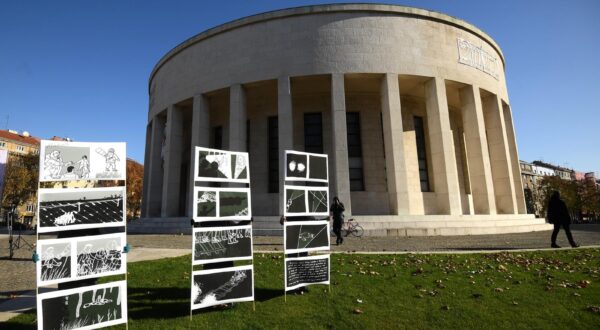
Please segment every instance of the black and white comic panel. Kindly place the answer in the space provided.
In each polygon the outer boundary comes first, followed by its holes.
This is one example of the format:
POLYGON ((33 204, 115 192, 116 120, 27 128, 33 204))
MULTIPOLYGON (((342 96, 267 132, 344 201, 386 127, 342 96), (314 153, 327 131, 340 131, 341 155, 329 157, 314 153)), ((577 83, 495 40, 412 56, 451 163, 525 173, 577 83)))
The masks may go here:
POLYGON ((76 142, 54 141, 42 140, 40 151, 40 181, 98 180, 125 180, 126 170, 126 143, 96 143, 76 142))
POLYGON ((328 203, 328 187, 289 186, 285 184, 284 189, 284 195, 285 205, 284 216, 329 216, 328 203))
POLYGON ((301 152, 296 151, 286 150, 286 164, 285 181, 301 181, 324 182, 328 182, 328 160, 327 155, 301 152))
POLYGON ((194 221, 208 221, 231 220, 251 220, 251 211, 250 188, 224 188, 202 187, 194 187, 194 193, 193 216, 194 221))
POLYGON ((195 155, 196 159, 195 176, 195 181, 224 182, 232 182, 249 183, 249 166, 248 153, 227 151, 216 149, 212 149, 200 147, 196 147, 196 151, 195 155))
POLYGON ((191 310, 196 309, 233 302, 254 301, 253 265, 242 266, 210 270, 194 271, 192 279, 191 310))
POLYGON ((119 281, 105 284, 62 290, 39 294, 37 300, 37 317, 38 329, 91 329, 125 323, 127 322, 127 288, 126 281, 119 281))
POLYGON ((193 228, 193 265, 219 262, 239 260, 252 260, 252 225, 245 226, 193 228))
POLYGON ((330 241, 329 232, 329 221, 294 221, 292 222, 285 222, 284 232, 285 254, 324 250, 329 250, 330 241))
POLYGON ((125 225, 125 187, 109 187, 107 188, 78 188, 56 189, 39 189, 38 208, 38 232, 42 233, 66 230, 83 229, 101 227, 113 227, 125 225))
POLYGON ((318 284, 330 284, 329 270, 330 268, 330 255, 318 255, 320 256, 315 256, 292 258, 285 258, 285 289, 286 291, 309 285, 318 284))
POLYGON ((48 285, 58 283, 95 277, 122 274, 126 273, 126 254, 121 252, 126 243, 126 233, 121 233, 60 239, 38 240, 37 252, 41 260, 37 264, 37 275, 38 286, 48 285))

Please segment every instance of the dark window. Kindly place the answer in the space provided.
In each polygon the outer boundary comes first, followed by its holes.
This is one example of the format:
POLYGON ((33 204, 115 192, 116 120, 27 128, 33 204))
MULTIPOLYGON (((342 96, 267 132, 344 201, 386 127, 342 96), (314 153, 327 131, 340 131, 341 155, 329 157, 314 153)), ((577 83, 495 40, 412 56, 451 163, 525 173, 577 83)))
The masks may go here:
POLYGON ((304 137, 305 151, 315 153, 323 153, 322 118, 321 113, 304 113, 304 137))
POLYGON ((363 165, 362 160, 362 149, 360 129, 360 116, 358 112, 346 112, 347 136, 348 159, 349 167, 350 191, 364 191, 363 165))
POLYGON ((223 136, 222 127, 220 126, 216 127, 215 126, 213 133, 213 148, 218 149, 222 149, 222 140, 223 136))
POLYGON ((427 156, 425 140, 425 133, 424 128, 423 117, 414 116, 414 124, 416 139, 418 161, 421 190, 422 192, 426 192, 430 191, 429 178, 428 171, 427 156))
POLYGON ((278 116, 272 116, 268 118, 268 171, 269 175, 268 186, 268 193, 279 193, 279 158, 278 135, 278 116))

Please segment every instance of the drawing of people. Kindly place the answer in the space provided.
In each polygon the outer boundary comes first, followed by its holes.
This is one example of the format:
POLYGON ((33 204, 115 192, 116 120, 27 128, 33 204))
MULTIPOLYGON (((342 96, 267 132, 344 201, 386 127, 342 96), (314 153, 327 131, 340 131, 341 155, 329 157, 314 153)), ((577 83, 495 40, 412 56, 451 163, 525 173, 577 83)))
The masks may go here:
POLYGON ((63 179, 74 180, 78 180, 79 178, 79 176, 75 173, 73 171, 75 167, 69 161, 69 164, 67 166, 67 171, 62 177, 63 179))
POLYGON ((83 158, 77 162, 77 169, 81 178, 83 179, 87 179, 89 178, 90 170, 90 166, 88 158, 85 155, 81 157, 83 158))
POLYGON ((62 169, 63 163, 60 151, 56 150, 46 155, 44 161, 44 170, 51 178, 56 179, 60 179, 60 173, 62 169))
POLYGON ((108 172, 113 171, 111 172, 115 172, 117 171, 116 162, 121 160, 119 158, 115 153, 115 152, 114 148, 109 148, 107 153, 104 156, 106 161, 105 166, 105 170, 108 172))
POLYGON ((59 267, 62 263, 63 262, 58 261, 58 258, 54 256, 54 247, 48 247, 45 252, 43 257, 42 258, 43 262, 43 266, 49 269, 51 269, 55 267, 59 267))
POLYGON ((82 253, 82 258, 79 262, 79 274, 82 275, 93 274, 93 266, 92 253, 91 249, 92 245, 90 244, 86 244, 83 249, 82 253))

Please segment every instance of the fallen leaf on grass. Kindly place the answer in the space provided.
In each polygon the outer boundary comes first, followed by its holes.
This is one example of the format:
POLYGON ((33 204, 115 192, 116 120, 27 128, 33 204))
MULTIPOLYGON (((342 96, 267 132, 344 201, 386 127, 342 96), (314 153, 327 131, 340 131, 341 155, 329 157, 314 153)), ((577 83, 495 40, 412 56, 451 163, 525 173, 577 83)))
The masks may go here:
POLYGON ((583 280, 579 282, 578 285, 581 288, 586 288, 591 282, 587 280, 583 280))
POLYGON ((600 306, 589 305, 588 304, 587 309, 595 313, 600 314, 600 306))
POLYGON ((355 300, 358 302, 356 303, 363 303, 363 300, 359 299, 355 300))
POLYGON ((498 288, 500 287, 496 288, 493 290, 496 292, 502 292, 505 290, 502 288, 498 288))
POLYGON ((445 305, 440 308, 443 310, 450 310, 450 306, 446 305, 445 305))
POLYGON ((361 309, 357 308, 356 307, 353 311, 354 314, 362 314, 364 313, 361 309))

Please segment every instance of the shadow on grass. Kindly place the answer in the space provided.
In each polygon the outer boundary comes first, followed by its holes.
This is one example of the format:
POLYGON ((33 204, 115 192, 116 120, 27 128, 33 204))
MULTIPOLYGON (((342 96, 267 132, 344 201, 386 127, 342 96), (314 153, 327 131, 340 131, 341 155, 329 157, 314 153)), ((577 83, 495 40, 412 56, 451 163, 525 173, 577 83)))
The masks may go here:
MULTIPOLYGON (((129 317, 136 320, 149 319, 160 319, 184 317, 189 315, 191 294, 189 289, 185 288, 129 288, 128 293, 128 301, 129 317)), ((278 289, 255 288, 255 299, 259 302, 265 302, 284 295, 284 290, 278 289)), ((198 310, 194 310, 194 315, 213 312, 223 308, 217 307, 198 310)))
POLYGON ((129 288, 128 293, 128 301, 129 317, 136 320, 143 319, 154 319, 175 318, 189 315, 191 293, 189 289, 175 288, 129 288))
POLYGON ((259 302, 265 302, 275 298, 280 297, 284 295, 284 290, 282 289, 277 289, 257 288, 255 286, 255 300, 259 302))

